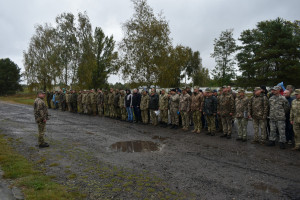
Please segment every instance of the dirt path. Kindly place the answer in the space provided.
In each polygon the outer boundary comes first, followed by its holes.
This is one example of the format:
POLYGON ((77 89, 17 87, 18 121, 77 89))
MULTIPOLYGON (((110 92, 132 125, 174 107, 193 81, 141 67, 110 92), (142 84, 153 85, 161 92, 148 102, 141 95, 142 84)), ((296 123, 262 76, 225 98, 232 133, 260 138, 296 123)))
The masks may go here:
MULTIPOLYGON (((10 139, 17 150, 36 163, 46 173, 59 182, 79 190, 87 195, 87 199, 111 198, 122 199, 139 199, 143 198, 158 199, 162 198, 183 199, 300 199, 300 152, 293 152, 289 149, 281 150, 277 147, 269 147, 235 141, 235 132, 232 140, 224 139, 217 136, 213 137, 204 134, 196 135, 190 132, 136 124, 131 124, 107 118, 93 117, 54 110, 50 110, 50 120, 47 126, 47 139, 51 146, 47 149, 37 149, 37 126, 34 121, 32 107, 18 104, 12 104, 0 101, 0 130, 10 139), (144 148, 154 151, 136 152, 144 148)), ((252 130, 250 123, 248 127, 250 134, 252 130)))

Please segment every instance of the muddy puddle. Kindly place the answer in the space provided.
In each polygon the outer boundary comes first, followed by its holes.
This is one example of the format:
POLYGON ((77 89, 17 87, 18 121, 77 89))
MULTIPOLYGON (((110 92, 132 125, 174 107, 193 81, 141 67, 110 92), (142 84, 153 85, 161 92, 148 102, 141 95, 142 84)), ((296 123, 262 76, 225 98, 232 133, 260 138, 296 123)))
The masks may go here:
POLYGON ((265 193, 269 193, 278 194, 279 192, 280 191, 276 188, 270 185, 266 184, 262 182, 258 183, 250 184, 257 190, 261 190, 267 192, 265 193))
POLYGON ((142 141, 136 140, 138 141, 130 141, 118 142, 111 145, 111 149, 121 152, 127 152, 131 153, 136 152, 146 152, 159 151, 160 149, 160 145, 151 141, 142 141))

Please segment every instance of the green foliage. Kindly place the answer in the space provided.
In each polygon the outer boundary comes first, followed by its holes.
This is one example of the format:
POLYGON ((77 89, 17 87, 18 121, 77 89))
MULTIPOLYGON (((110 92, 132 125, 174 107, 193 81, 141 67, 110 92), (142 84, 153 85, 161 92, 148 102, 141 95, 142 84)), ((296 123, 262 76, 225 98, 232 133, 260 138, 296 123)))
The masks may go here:
POLYGON ((4 59, 0 59, 0 95, 14 94, 17 91, 22 89, 21 85, 19 84, 21 76, 20 73, 20 68, 12 61, 8 58, 4 59))
POLYGON ((198 72, 194 74, 192 78, 193 80, 194 85, 200 86, 201 87, 206 86, 210 86, 211 82, 209 74, 209 70, 205 68, 202 68, 202 69, 198 71, 198 72))
POLYGON ((215 68, 214 68, 212 72, 213 78, 217 81, 219 85, 230 84, 231 84, 236 75, 235 74, 234 63, 235 65, 233 54, 235 53, 236 49, 236 45, 235 40, 233 37, 233 29, 229 30, 228 30, 221 32, 219 39, 214 39, 214 51, 211 55, 211 57, 215 58, 215 60, 217 64, 215 68))
POLYGON ((292 23, 283 19, 277 18, 276 20, 264 21, 258 23, 256 28, 251 30, 246 30, 242 32, 239 39, 242 43, 237 54, 238 67, 242 74, 238 79, 238 84, 242 86, 250 86, 265 85, 272 86, 276 85, 280 82, 291 84, 296 86, 300 86, 300 29, 298 23, 292 23))

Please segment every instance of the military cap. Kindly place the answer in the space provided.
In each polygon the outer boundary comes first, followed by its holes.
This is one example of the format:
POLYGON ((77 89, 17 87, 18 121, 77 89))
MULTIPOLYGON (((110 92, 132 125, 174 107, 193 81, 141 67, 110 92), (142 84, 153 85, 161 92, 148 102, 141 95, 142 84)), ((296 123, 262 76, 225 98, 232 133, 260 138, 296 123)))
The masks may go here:
POLYGON ((199 89, 199 86, 194 86, 194 89, 199 89))
POLYGON ((294 93, 296 95, 300 94, 300 89, 296 89, 294 93))
POLYGON ((206 87, 205 92, 211 92, 213 91, 209 88, 207 88, 206 87))
POLYGON ((240 89, 239 88, 238 93, 245 93, 244 89, 240 89))
POLYGON ((279 86, 275 86, 270 90, 281 90, 281 87, 279 86))
POLYGON ((257 91, 262 89, 259 87, 255 87, 254 91, 257 91))
POLYGON ((40 90, 36 93, 39 94, 44 94, 46 93, 42 90, 40 90))

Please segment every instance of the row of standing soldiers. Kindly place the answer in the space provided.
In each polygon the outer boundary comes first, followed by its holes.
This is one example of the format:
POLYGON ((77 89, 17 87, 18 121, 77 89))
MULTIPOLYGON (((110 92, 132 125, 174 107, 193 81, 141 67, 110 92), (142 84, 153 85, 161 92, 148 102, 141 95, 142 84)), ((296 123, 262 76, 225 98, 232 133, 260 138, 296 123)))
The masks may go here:
MULTIPOLYGON (((286 128, 287 117, 293 119, 294 131, 296 126, 295 141, 295 149, 299 148, 300 143, 298 138, 300 121, 299 104, 295 104, 300 100, 295 101, 294 111, 290 113, 291 106, 283 96, 277 94, 268 99, 260 87, 256 87, 251 98, 246 97, 244 90, 239 90, 238 95, 231 91, 230 86, 224 86, 219 89, 219 93, 208 88, 203 92, 196 86, 193 93, 187 88, 180 90, 173 89, 168 93, 163 89, 159 95, 154 88, 149 94, 145 89, 140 94, 137 89, 134 89, 132 95, 130 90, 115 90, 111 88, 109 91, 97 89, 97 93, 94 89, 81 91, 77 95, 76 91, 56 92, 49 98, 63 110, 67 109, 72 112, 77 112, 84 114, 104 116, 133 122, 133 118, 138 123, 148 124, 150 119, 152 124, 157 126, 159 117, 163 127, 167 127, 171 123, 171 129, 178 129, 180 119, 182 123, 182 130, 188 131, 192 121, 194 125, 193 133, 200 133, 202 129, 202 120, 204 117, 208 135, 215 135, 217 125, 223 134, 220 136, 230 139, 232 132, 232 122, 235 117, 238 127, 238 136, 237 140, 247 141, 247 130, 248 120, 252 118, 254 130, 254 138, 252 143, 259 143, 274 147, 277 134, 279 134, 280 147, 283 148, 286 141, 286 128), (270 119, 270 128, 269 141, 267 142, 267 119, 270 119), (258 136, 260 131, 261 137, 258 136)), ((271 89, 275 93, 281 89, 277 86, 271 89)), ((289 119, 288 123, 292 122, 289 119)))

